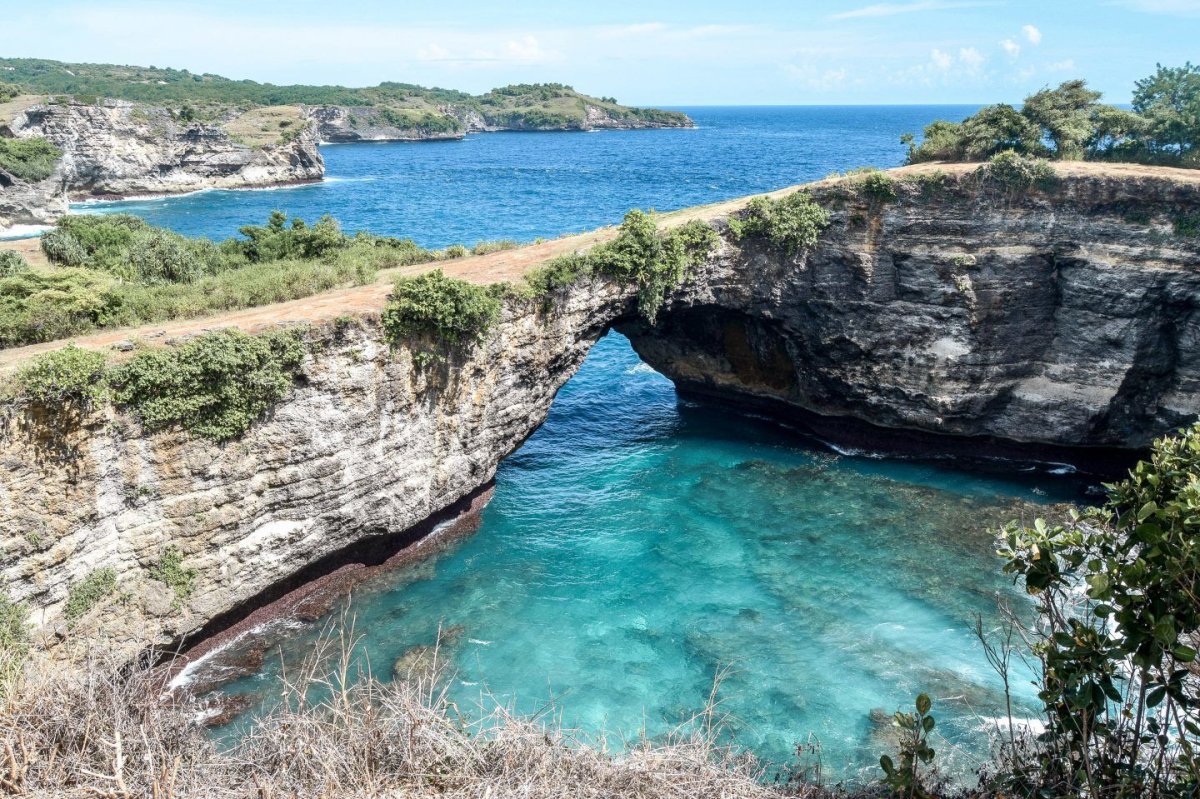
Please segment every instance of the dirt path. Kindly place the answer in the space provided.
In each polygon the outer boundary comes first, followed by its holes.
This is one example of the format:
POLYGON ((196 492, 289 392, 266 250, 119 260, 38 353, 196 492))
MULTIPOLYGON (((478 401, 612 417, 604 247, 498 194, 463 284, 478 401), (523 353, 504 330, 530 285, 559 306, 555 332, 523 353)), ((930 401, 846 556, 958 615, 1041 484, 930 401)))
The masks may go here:
MULTIPOLYGON (((119 342, 136 339, 161 340, 229 326, 252 332, 283 323, 313 323, 333 320, 339 316, 378 311, 383 306, 396 276, 420 273, 441 267, 447 274, 477 283, 516 282, 529 268, 561 255, 589 248, 616 235, 615 225, 598 230, 485 255, 382 271, 375 282, 362 286, 330 291, 297 300, 190 319, 92 333, 68 339, 83 347, 103 350, 119 342)), ((1059 174, 1070 176, 1153 177, 1200 185, 1200 170, 1121 164, 1072 162, 1055 164, 1059 174)), ((712 220, 723 217, 744 206, 751 198, 747 197, 662 214, 659 218, 661 227, 673 227, 694 219, 712 220)), ((65 340, 0 351, 0 375, 30 357, 63 346, 65 340)), ((896 176, 937 171, 959 174, 973 170, 976 164, 924 164, 889 171, 896 176)), ((20 250, 31 262, 46 263, 35 239, 0 242, 0 248, 20 250)), ((765 194, 776 198, 800 187, 789 187, 765 194)))

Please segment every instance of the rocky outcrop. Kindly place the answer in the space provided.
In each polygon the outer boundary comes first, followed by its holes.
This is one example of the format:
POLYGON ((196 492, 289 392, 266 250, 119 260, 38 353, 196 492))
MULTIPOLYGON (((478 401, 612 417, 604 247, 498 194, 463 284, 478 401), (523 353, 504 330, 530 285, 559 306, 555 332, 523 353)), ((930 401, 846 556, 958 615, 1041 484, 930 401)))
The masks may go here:
POLYGON ((811 251, 793 259, 757 244, 727 249, 690 280, 657 326, 631 325, 627 329, 640 356, 682 388, 739 401, 767 402, 774 410, 856 420, 882 428, 1046 445, 1142 448, 1155 436, 1191 421, 1200 411, 1200 240, 1174 233, 1174 220, 1200 210, 1200 185, 1152 177, 1066 177, 1051 192, 1010 192, 964 175, 931 182, 900 181, 896 202, 873 201, 850 180, 819 185, 813 197, 832 210, 830 227, 811 251))
POLYGON ((58 177, 73 195, 128 195, 180 192, 206 188, 236 188, 316 180, 323 176, 323 162, 312 131, 307 129, 291 142, 254 147, 236 142, 219 124, 179 123, 168 110, 121 101, 106 101, 98 105, 70 104, 33 106, 14 119, 12 127, 17 136, 44 136, 64 152, 58 177))
POLYGON ((430 141, 462 139, 468 133, 512 131, 563 131, 624 130, 669 127, 691 127, 693 122, 685 116, 634 109, 615 110, 582 101, 576 113, 568 117, 541 115, 529 109, 489 109, 470 104, 445 104, 434 110, 420 111, 372 106, 319 106, 306 109, 306 115, 316 123, 320 140, 326 142, 399 141, 430 141))
POLYGON ((319 139, 323 142, 341 143, 375 141, 429 141, 462 139, 467 127, 453 117, 442 114, 414 115, 410 118, 406 115, 393 113, 389 115, 382 109, 370 106, 319 106, 306 109, 306 115, 316 123, 319 139))
POLYGON ((68 198, 60 182, 52 178, 48 180, 30 183, 0 168, 0 230, 18 225, 48 225, 68 210, 68 198))
POLYGON ((389 349, 375 320, 317 327, 308 333, 309 355, 294 391, 242 439, 222 446, 175 432, 144 434, 136 419, 107 407, 73 419, 31 406, 9 406, 0 449, 0 570, 11 598, 31 603, 51 642, 68 633, 60 615, 70 587, 98 568, 115 569, 119 591, 78 625, 109 632, 112 645, 130 650, 194 633, 271 592, 296 573, 373 540, 410 530, 490 482, 499 462, 539 426, 558 388, 576 371, 591 345, 613 324, 627 332, 644 358, 683 388, 789 414, 851 419, 882 429, 901 429, 980 446, 980 438, 1018 444, 1137 447, 1200 413, 1200 242, 1175 234, 1172 220, 1200 210, 1200 185, 1161 178, 1067 177, 1053 191, 1010 194, 965 176, 899 183, 895 202, 872 200, 854 180, 818 184, 812 194, 831 211, 831 224, 813 249, 791 257, 756 240, 723 241, 667 302, 653 327, 637 320, 633 292, 594 278, 557 290, 546 301, 511 298, 489 340, 438 365, 419 365, 405 348, 389 349), (196 575, 192 594, 179 603, 150 573, 168 546, 177 546, 196 575))
POLYGON ((206 188, 244 188, 318 180, 323 176, 324 166, 313 127, 308 126, 286 141, 255 146, 238 142, 218 123, 181 122, 166 109, 109 99, 95 105, 74 102, 40 103, 26 108, 10 120, 0 121, 6 133, 19 137, 44 137, 64 153, 51 178, 17 192, 0 184, 0 214, 10 224, 51 220, 65 211, 67 197, 121 197, 135 195, 185 192, 206 188))

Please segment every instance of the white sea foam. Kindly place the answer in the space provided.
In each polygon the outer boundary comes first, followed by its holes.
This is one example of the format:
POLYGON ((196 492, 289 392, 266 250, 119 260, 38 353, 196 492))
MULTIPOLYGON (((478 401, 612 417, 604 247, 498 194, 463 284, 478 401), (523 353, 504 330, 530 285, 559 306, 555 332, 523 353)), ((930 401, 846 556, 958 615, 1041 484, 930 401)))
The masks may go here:
POLYGON ((15 225, 5 228, 0 228, 0 240, 14 240, 30 238, 39 236, 44 232, 52 228, 50 225, 15 225))

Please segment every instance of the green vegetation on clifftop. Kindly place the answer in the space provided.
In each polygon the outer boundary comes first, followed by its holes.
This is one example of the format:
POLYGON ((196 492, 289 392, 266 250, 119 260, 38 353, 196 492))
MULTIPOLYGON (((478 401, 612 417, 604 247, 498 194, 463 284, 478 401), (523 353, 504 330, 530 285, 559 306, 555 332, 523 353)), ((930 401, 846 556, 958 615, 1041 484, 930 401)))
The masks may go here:
POLYGON ((38 137, 16 139, 0 137, 0 169, 21 180, 29 182, 36 182, 44 180, 52 174, 62 152, 44 138, 38 137))
POLYGON ((1066 160, 1107 160, 1200 167, 1200 67, 1189 63, 1179 68, 1158 67, 1156 73, 1136 83, 1131 111, 1100 103, 1101 93, 1088 89, 1084 80, 1069 80, 1052 89, 1046 88, 1026 98, 1020 110, 1005 104, 988 106, 960 123, 937 120, 926 127, 920 142, 910 133, 901 138, 909 147, 908 162, 983 160, 1007 150, 1023 155, 1066 160))

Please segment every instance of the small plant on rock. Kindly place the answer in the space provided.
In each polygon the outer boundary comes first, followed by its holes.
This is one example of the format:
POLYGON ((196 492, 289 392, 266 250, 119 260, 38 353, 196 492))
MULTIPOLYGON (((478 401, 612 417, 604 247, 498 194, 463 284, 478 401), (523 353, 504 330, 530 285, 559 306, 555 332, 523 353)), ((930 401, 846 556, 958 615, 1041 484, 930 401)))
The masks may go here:
POLYGON ((198 575, 197 569, 183 567, 183 554, 178 547, 171 545, 164 550, 160 560, 149 569, 149 577, 165 584, 173 590, 176 596, 175 607, 179 606, 193 593, 195 580, 198 575))
POLYGON ((498 319, 503 305, 496 290, 447 276, 439 269, 418 276, 398 278, 382 315, 382 322, 386 336, 394 346, 416 336, 428 336, 457 347, 482 341, 498 319))
POLYGON ((103 568, 89 572, 79 583, 71 584, 63 613, 68 622, 73 622, 85 615, 104 599, 113 594, 116 589, 116 571, 111 568, 103 568))
POLYGON ((898 765, 888 754, 880 757, 880 765, 884 773, 882 782, 890 788, 894 795, 911 799, 932 799, 932 794, 925 786, 920 770, 922 765, 929 765, 934 759, 935 751, 929 744, 928 738, 935 726, 935 720, 931 713, 932 701, 927 694, 922 693, 915 700, 915 713, 897 711, 892 722, 900 729, 899 760, 898 765))
POLYGON ((39 356, 17 374, 16 385, 21 396, 48 408, 60 408, 67 405, 87 408, 104 397, 105 358, 103 354, 69 344, 64 348, 39 356))

